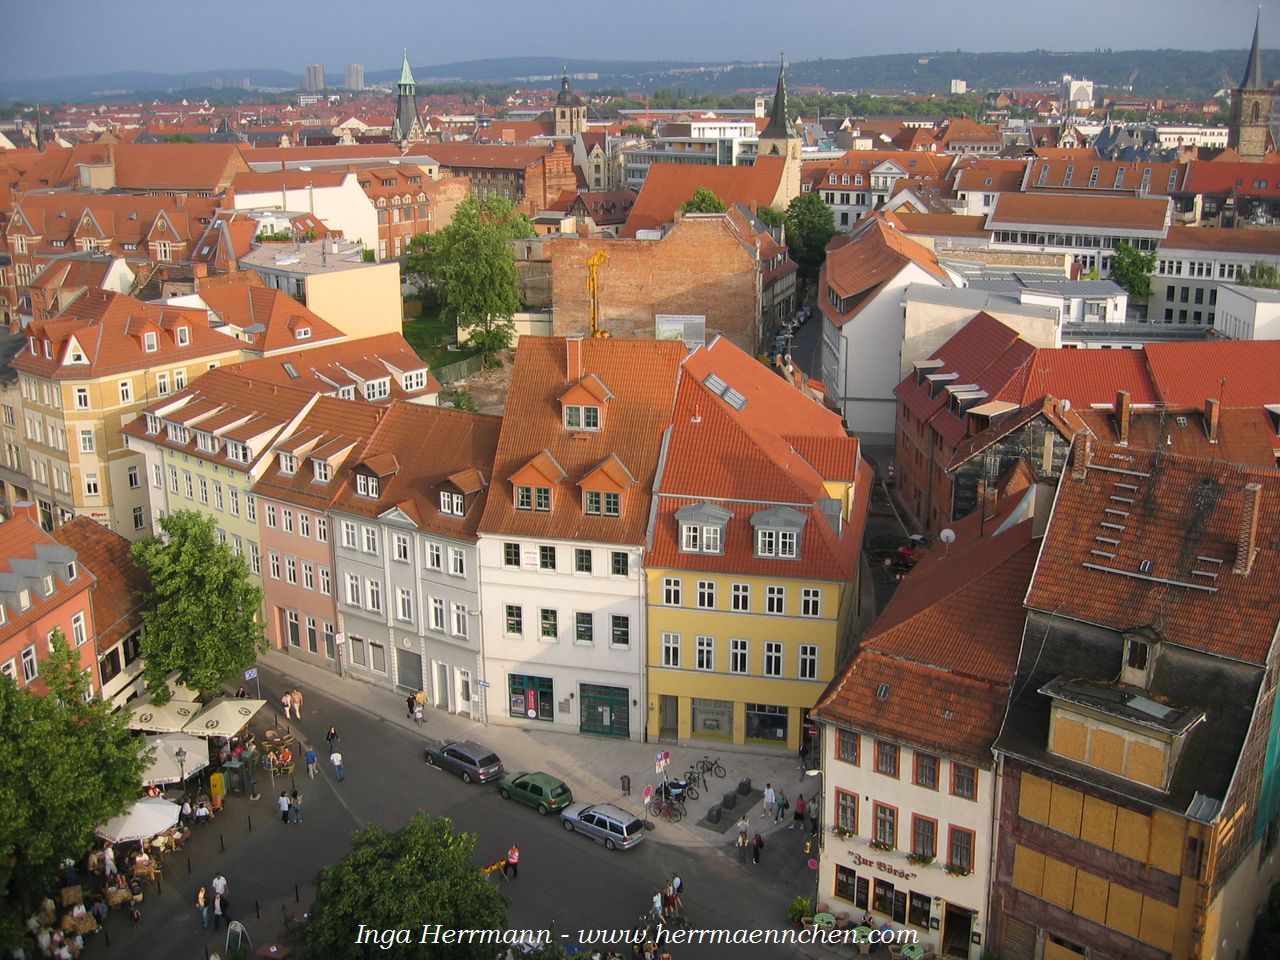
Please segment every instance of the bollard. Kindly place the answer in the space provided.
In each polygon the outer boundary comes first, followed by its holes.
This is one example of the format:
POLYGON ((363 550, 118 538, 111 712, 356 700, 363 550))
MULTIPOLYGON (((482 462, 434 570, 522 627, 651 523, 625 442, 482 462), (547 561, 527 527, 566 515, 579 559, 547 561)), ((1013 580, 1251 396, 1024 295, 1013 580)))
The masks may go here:
POLYGON ((708 822, 718 824, 721 820, 722 810, 721 806, 717 804, 710 807, 707 812, 707 818, 708 822))
POLYGON ((155 872, 155 877, 157 889, 157 896, 162 895, 161 880, 161 875, 159 871, 155 872))
POLYGON ((257 919, 261 918, 259 901, 255 898, 255 912, 257 919))
POLYGON ((300 895, 299 886, 295 883, 295 901, 300 903, 300 895))
POLYGON ((729 791, 723 795, 721 805, 724 810, 732 810, 736 809, 738 795, 736 791, 729 791))
POLYGON ((187 859, 187 863, 188 873, 190 875, 192 871, 192 867, 189 855, 186 859, 187 859))
POLYGON ((100 927, 104 937, 104 944, 106 948, 110 949, 110 941, 109 932, 104 925, 100 927))
POLYGON ((747 797, 751 792, 752 786, 750 778, 744 778, 746 777, 740 779, 737 787, 737 791, 740 796, 747 797))
POLYGON ((220 832, 220 852, 225 852, 225 842, 222 834, 220 832))
POLYGON ((252 823, 251 814, 246 813, 246 816, 248 827, 249 832, 252 832, 253 826, 252 828, 252 823))

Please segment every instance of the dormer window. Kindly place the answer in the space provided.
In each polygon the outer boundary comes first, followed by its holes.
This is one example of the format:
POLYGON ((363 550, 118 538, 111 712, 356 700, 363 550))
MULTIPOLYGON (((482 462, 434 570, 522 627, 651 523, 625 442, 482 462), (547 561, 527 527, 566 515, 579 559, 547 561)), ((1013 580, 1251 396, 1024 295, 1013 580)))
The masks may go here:
POLYGON ((42 581, 43 595, 47 597, 53 594, 54 590, 54 580, 53 576, 45 576, 42 581))
POLYGON ((24 611, 30 608, 31 604, 30 590, 24 589, 18 593, 18 604, 19 610, 24 611))
POLYGON ((337 394, 340 399, 349 400, 355 400, 355 390, 354 386, 345 386, 338 389, 338 394, 337 394))
POLYGON ((616 517, 620 515, 620 494, 616 492, 585 491, 585 512, 590 515, 599 515, 611 517, 616 517))
POLYGON ((390 378, 387 377, 376 380, 366 381, 363 386, 363 393, 366 400, 374 401, 388 397, 390 394, 390 378))
POLYGON ((410 371, 404 375, 403 386, 406 392, 424 389, 426 385, 426 370, 410 371))
POLYGON ((78 575, 78 569, 75 561, 72 561, 67 564, 66 571, 66 578, 69 583, 75 581, 78 575))
POLYGON ((52 345, 50 340, 45 339, 42 341, 43 345, 43 354, 46 359, 52 359, 52 345))
POLYGON ((798 511, 788 506, 758 512, 752 516, 751 522, 755 530, 755 557, 762 558, 795 559, 799 557, 799 539, 806 517, 798 511))
POLYGON ((372 498, 377 498, 379 495, 379 478, 361 473, 356 473, 356 485, 357 493, 361 496, 372 498))
POLYGON ((312 461, 313 465, 313 479, 317 482, 327 482, 331 480, 332 476, 332 469, 330 464, 325 460, 316 459, 312 461))
POLYGON ((546 487, 516 486, 516 509, 521 510, 534 510, 548 513, 551 509, 551 489, 546 487))
POLYGON ((1149 681, 1155 658, 1155 649, 1150 642, 1134 637, 1125 637, 1125 658, 1121 673, 1121 682, 1145 689, 1149 686, 1149 681))
POLYGON ((731 512, 721 507, 705 504, 693 504, 683 507, 675 513, 680 533, 680 551, 686 553, 699 553, 722 554, 726 524, 732 516, 731 512))
POLYGON ((600 429, 600 408, 595 406, 565 405, 564 410, 564 421, 567 429, 578 430, 596 431, 600 429))
POLYGON ((170 441, 182 445, 189 443, 189 434, 186 427, 175 423, 169 423, 167 426, 167 436, 170 441))
POLYGON ((306 326, 298 327, 295 331, 295 339, 300 340, 305 340, 311 338, 311 328, 306 326))
POLYGON ((190 328, 186 326, 179 326, 176 331, 176 341, 178 346, 187 346, 191 343, 190 334, 190 328))
POLYGON ((279 454, 279 462, 281 474, 292 475, 296 473, 296 460, 293 454, 282 451, 279 454))
POLYGON ((227 441, 227 456, 229 460, 244 464, 248 463, 249 459, 249 448, 243 443, 235 441, 227 441))
POLYGON ((462 494, 452 492, 442 491, 440 494, 440 509, 442 513, 460 517, 464 515, 464 498, 462 494))
POLYGON ((39 356, 39 350, 37 338, 32 335, 29 339, 30 351, 33 356, 39 356))
POLYGON ((158 340, 155 332, 145 332, 143 338, 143 346, 144 352, 153 353, 158 350, 158 340))
POLYGON ((198 449, 203 452, 211 454, 217 454, 219 445, 217 439, 213 434, 203 431, 196 431, 196 444, 198 449))
POLYGON ((160 426, 160 419, 153 414, 148 413, 145 416, 147 434, 155 434, 159 432, 160 426))
POLYGON ((68 356, 68 363, 73 364, 88 364, 88 359, 81 349, 77 345, 73 345, 69 351, 68 356))

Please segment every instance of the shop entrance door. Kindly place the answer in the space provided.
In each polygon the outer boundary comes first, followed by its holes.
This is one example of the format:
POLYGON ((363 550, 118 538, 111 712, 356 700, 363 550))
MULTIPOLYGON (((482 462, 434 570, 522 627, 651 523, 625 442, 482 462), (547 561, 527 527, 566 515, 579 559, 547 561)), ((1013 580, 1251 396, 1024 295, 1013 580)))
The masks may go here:
POLYGON ((945 905, 942 929, 942 951, 944 957, 968 958, 970 954, 970 936, 973 924, 973 911, 948 903, 945 905))
POLYGON ((580 732, 627 738, 629 737, 629 695, 626 688, 621 688, 581 683, 580 688, 580 732))

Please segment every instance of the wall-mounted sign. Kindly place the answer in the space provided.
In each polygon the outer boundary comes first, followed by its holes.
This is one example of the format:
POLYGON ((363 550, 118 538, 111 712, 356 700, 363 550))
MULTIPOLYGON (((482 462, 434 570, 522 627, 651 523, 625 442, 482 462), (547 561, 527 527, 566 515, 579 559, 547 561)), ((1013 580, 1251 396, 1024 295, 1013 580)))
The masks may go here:
POLYGON ((916 873, 903 870, 887 862, 871 860, 855 852, 851 854, 854 866, 867 866, 875 868, 896 877, 908 880, 914 879, 918 876, 916 873))

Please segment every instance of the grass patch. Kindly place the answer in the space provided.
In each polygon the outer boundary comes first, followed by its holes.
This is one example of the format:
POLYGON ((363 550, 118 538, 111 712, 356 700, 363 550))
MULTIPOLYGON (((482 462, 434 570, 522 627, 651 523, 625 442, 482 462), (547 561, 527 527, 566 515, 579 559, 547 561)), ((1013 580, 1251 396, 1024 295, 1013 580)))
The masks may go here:
POLYGON ((446 345, 457 337, 454 325, 441 319, 437 311, 430 311, 417 318, 407 319, 403 322, 403 335, 417 355, 426 362, 429 367, 436 368, 475 356, 479 351, 465 346, 458 350, 447 350, 446 345))

